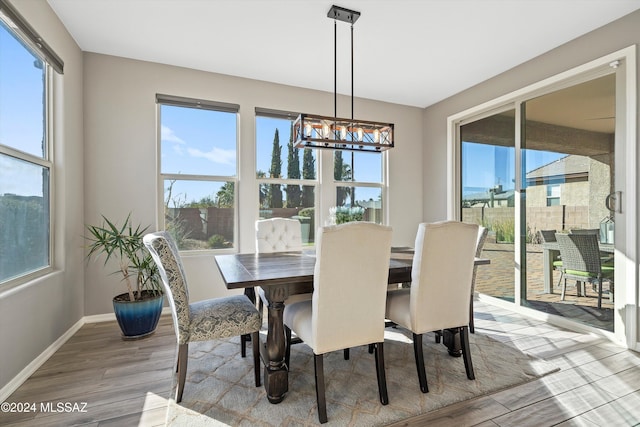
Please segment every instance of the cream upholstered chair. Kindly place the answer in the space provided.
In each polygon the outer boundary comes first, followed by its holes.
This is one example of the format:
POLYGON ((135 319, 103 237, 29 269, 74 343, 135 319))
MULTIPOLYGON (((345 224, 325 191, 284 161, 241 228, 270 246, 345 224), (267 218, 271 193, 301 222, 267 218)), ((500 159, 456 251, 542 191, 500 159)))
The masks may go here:
MULTIPOLYGON (((471 292, 470 309, 469 314, 470 318, 469 325, 469 332, 475 333, 474 318, 474 306, 473 302, 474 300, 475 286, 477 270, 478 266, 474 265, 472 279, 471 292)), ((477 236, 475 257, 480 257, 488 234, 488 228, 479 225, 477 236)))
POLYGON ((237 295, 194 302, 190 304, 186 279, 178 250, 170 234, 164 231, 146 234, 143 240, 159 269, 165 293, 170 306, 178 344, 178 356, 177 365, 178 383, 175 402, 181 402, 185 383, 188 355, 188 346, 190 342, 211 340, 250 334, 253 344, 254 374, 256 386, 260 386, 259 331, 261 327, 261 317, 254 304, 244 295, 237 295))
POLYGON ((456 329, 460 331, 460 339, 466 372, 468 379, 475 379, 469 346, 468 326, 470 319, 469 310, 474 262, 478 236, 478 226, 454 221, 446 221, 435 223, 423 223, 419 225, 415 243, 415 252, 412 269, 412 281, 410 289, 402 289, 387 293, 386 318, 395 324, 413 332, 413 342, 420 387, 423 393, 429 392, 427 382, 422 345, 422 334, 447 329, 456 329))
POLYGON ((292 331, 313 350, 316 376, 316 391, 319 421, 323 423, 327 421, 324 381, 323 355, 329 352, 364 345, 374 344, 379 396, 382 405, 388 404, 383 348, 385 319, 384 314, 388 277, 392 231, 390 227, 364 222, 351 222, 345 224, 320 228, 316 242, 316 262, 314 272, 314 290, 311 300, 301 301, 285 305, 284 314, 285 331, 287 338, 286 362, 289 367, 292 331))
MULTIPOLYGON (((301 224, 298 220, 289 218, 276 218, 257 220, 255 224, 256 248, 256 253, 269 253, 293 251, 301 251, 303 248, 301 234, 301 224)), ((256 289, 250 288, 245 288, 245 294, 253 301, 257 300, 259 313, 262 313, 264 305, 267 301, 264 291, 260 286, 256 289), (257 289, 258 294, 257 299, 255 293, 257 289)), ((285 301, 285 304, 295 301, 310 298, 310 294, 300 294, 298 295, 293 295, 285 301)), ((246 335, 241 338, 241 353, 244 358, 246 353, 245 348, 245 344, 250 338, 246 335)))

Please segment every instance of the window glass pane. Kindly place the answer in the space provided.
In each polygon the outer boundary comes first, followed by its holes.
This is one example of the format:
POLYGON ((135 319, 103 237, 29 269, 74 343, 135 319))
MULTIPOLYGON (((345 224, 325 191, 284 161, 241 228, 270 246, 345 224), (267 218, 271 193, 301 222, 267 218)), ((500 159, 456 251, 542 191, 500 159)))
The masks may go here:
POLYGON ((334 179, 337 181, 348 181, 352 180, 362 182, 382 182, 382 156, 380 153, 364 152, 355 152, 336 150, 334 153, 334 179))
POLYGON ((237 114, 226 112, 162 105, 161 110, 161 172, 165 174, 182 174, 203 175, 236 176, 237 114))
POLYGON ((172 235, 176 241, 180 250, 195 250, 229 248, 234 246, 234 227, 235 215, 234 210, 235 190, 234 182, 179 180, 164 180, 165 222, 165 227, 172 235))
POLYGON ((45 69, 43 61, 33 54, 8 30, 0 20, 0 144, 5 145, 42 158, 46 156, 45 145, 45 69))
POLYGON ((316 179, 316 151, 311 149, 294 149, 291 137, 292 133, 292 121, 288 119, 280 119, 268 117, 256 116, 256 176, 259 178, 316 179))
POLYGON ((332 208, 330 221, 337 223, 352 221, 368 221, 382 224, 382 189, 374 187, 337 187, 336 202, 336 209, 332 208))
POLYGON ((0 154, 0 282, 21 275, 49 266, 49 172, 47 168, 8 156, 0 154))

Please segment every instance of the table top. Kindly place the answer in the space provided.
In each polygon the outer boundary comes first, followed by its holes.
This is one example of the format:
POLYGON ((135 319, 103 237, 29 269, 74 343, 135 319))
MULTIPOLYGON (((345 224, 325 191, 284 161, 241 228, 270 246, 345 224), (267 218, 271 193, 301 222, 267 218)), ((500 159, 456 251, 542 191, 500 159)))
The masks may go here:
MULTIPOLYGON (((614 253, 615 251, 615 245, 613 244, 599 243, 599 249, 601 252, 614 253)), ((543 249, 552 250, 558 250, 559 252, 559 246, 557 242, 546 242, 542 244, 543 248, 543 249)))
MULTIPOLYGON (((215 260, 228 289, 238 289, 259 286, 305 284, 312 286, 315 263, 315 254, 314 250, 289 252, 242 254, 216 255, 215 260)), ((389 283, 395 283, 410 282, 413 256, 413 249, 404 248, 393 248, 389 265, 389 283)), ((489 264, 489 260, 476 258, 476 265, 489 264)))

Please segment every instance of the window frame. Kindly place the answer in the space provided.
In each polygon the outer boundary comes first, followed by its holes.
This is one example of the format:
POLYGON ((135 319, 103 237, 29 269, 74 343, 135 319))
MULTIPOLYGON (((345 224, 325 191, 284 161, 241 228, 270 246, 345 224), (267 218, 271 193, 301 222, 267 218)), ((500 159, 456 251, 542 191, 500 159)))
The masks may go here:
POLYGON ((233 182, 234 187, 233 220, 233 245, 229 248, 192 249, 188 250, 179 249, 181 256, 201 255, 211 253, 215 254, 238 253, 240 244, 239 229, 239 215, 238 202, 239 196, 240 144, 240 106, 235 104, 170 95, 156 94, 157 132, 157 171, 158 179, 157 183, 158 191, 157 222, 162 229, 166 228, 165 217, 165 191, 164 184, 166 180, 212 182, 220 183, 233 182), (172 173, 163 173, 161 157, 162 151, 162 106, 168 106, 184 108, 190 108, 198 110, 202 109, 233 114, 235 115, 235 137, 236 143, 235 176, 219 175, 186 174, 172 173))
POLYGON ((56 179, 54 151, 55 84, 54 79, 55 71, 62 75, 64 64, 44 41, 11 6, 0 0, 0 19, 7 31, 17 38, 24 49, 42 61, 44 78, 42 112, 43 110, 43 153, 41 157, 0 143, 0 153, 7 156, 48 170, 48 199, 46 204, 48 209, 47 240, 48 264, 12 277, 0 282, 0 289, 7 290, 24 284, 45 276, 54 272, 56 263, 55 244, 55 203, 55 196, 54 192, 56 179), (40 47, 33 41, 34 37, 40 41, 40 47), (55 68, 51 63, 55 61, 55 68))

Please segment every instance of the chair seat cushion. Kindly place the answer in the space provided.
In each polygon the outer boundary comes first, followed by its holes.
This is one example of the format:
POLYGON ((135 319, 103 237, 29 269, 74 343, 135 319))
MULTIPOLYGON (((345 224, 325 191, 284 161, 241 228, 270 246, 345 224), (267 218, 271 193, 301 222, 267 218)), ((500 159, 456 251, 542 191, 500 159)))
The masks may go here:
POLYGON ((553 261, 553 267, 556 268, 562 268, 563 264, 564 263, 560 260, 556 260, 558 261, 553 261))
MULTIPOLYGON (((316 348, 312 331, 312 299, 301 301, 285 306, 283 317, 284 324, 296 333, 296 335, 310 347, 315 352, 316 348)), ((315 353, 319 354, 323 353, 315 353)))
MULTIPOLYGON (((596 273, 577 270, 572 270, 568 269, 564 273, 571 276, 579 277, 590 278, 598 278, 596 273)), ((606 279, 610 279, 614 277, 614 267, 612 266, 604 265, 601 267, 602 277, 606 279)))
POLYGON ((403 327, 411 330, 412 326, 410 312, 410 289, 406 288, 398 289, 387 293, 386 308, 385 317, 389 320, 403 327))
MULTIPOLYGON (((302 301, 311 300, 312 296, 312 293, 305 293, 301 294, 293 294, 286 298, 284 302, 286 306, 298 302, 302 301)), ((261 287, 257 287, 258 294, 266 307, 268 304, 265 293, 264 289, 261 287)))
POLYGON ((190 313, 190 336, 189 341, 203 341, 236 336, 255 332, 260 330, 262 321, 259 312, 247 297, 242 294, 233 296, 199 301, 189 305, 190 313))

